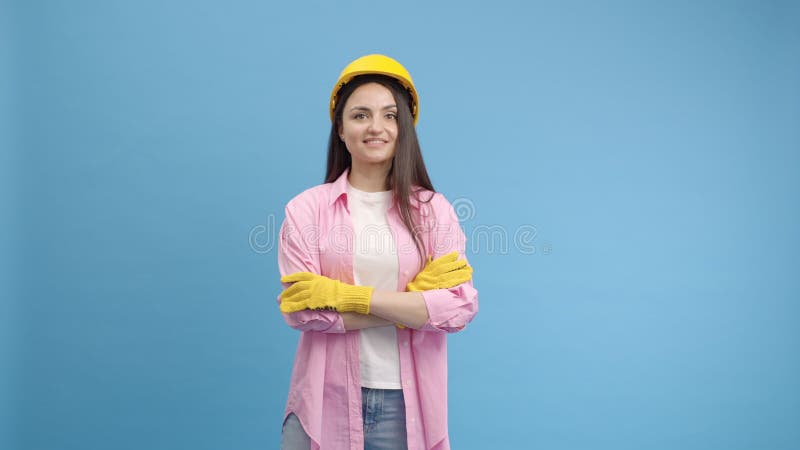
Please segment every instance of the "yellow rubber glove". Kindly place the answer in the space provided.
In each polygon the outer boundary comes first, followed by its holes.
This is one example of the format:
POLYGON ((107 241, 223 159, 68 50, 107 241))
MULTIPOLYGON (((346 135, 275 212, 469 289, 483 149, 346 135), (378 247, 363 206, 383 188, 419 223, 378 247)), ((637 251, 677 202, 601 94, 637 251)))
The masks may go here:
MULTIPOLYGON (((429 256, 426 264, 422 271, 410 282, 406 286, 407 291, 412 292, 416 292, 453 287, 465 282, 472 278, 473 269, 467 264, 465 260, 458 260, 459 252, 453 251, 434 260, 429 256)), ((403 324, 395 324, 399 328, 406 328, 403 324)))
POLYGON ((410 282, 406 285, 407 291, 415 292, 454 287, 471 279, 473 270, 464 259, 458 260, 459 252, 453 251, 434 260, 429 256, 428 261, 422 271, 410 282))
POLYGON ((355 286, 323 276, 307 272, 299 272, 281 277, 281 283, 294 283, 285 289, 280 296, 281 300, 280 308, 283 313, 290 313, 307 309, 333 309, 339 312, 346 312, 350 311, 369 315, 373 287, 365 286, 355 286))

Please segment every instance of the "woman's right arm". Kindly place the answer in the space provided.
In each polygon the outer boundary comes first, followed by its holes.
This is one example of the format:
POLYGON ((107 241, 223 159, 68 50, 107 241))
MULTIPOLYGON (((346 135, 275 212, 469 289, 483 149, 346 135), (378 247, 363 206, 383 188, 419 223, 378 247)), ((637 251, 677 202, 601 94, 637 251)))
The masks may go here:
MULTIPOLYGON (((279 233, 278 256, 278 264, 281 277, 296 272, 309 272, 321 275, 319 260, 319 251, 315 244, 319 241, 319 231, 314 218, 316 214, 308 204, 304 205, 293 200, 285 209, 285 218, 279 233)), ((304 310, 291 313, 282 313, 285 321, 291 327, 300 331, 316 331, 328 333, 341 333, 352 330, 391 325, 395 323, 370 314, 362 314, 351 312, 340 313, 335 311, 304 310)), ((290 285, 283 284, 284 289, 290 285)), ((276 300, 280 303, 280 297, 276 300)))
MULTIPOLYGON (((320 232, 316 223, 316 214, 311 205, 295 197, 285 208, 285 218, 279 232, 278 249, 278 266, 281 277, 297 272, 308 272, 320 274, 319 251, 315 244, 319 241, 319 235, 313 235, 320 232)), ((333 311, 304 310, 291 313, 282 313, 285 322, 291 327, 300 331, 315 331, 327 333, 343 333, 347 330, 346 325, 340 313, 333 311)), ((291 283, 282 283, 283 289, 287 288, 291 283)), ((280 305, 280 294, 276 300, 280 305)))

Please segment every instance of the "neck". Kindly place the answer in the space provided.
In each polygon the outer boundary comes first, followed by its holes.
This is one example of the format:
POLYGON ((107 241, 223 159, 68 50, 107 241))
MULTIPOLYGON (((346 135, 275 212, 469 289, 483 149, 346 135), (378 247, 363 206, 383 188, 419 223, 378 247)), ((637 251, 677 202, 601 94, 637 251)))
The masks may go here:
POLYGON ((384 165, 380 166, 376 165, 364 165, 360 164, 356 161, 352 161, 352 163, 348 178, 349 183, 356 189, 367 192, 379 192, 388 190, 388 175, 391 165, 384 165))

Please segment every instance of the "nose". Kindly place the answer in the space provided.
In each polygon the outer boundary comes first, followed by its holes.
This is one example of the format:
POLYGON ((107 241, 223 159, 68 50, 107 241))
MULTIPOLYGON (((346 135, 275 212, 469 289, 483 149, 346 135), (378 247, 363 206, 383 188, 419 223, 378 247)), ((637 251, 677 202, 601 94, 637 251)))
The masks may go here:
POLYGON ((381 118, 379 117, 373 117, 370 121, 369 123, 368 130, 367 130, 369 133, 376 134, 380 133, 383 129, 384 125, 381 118))

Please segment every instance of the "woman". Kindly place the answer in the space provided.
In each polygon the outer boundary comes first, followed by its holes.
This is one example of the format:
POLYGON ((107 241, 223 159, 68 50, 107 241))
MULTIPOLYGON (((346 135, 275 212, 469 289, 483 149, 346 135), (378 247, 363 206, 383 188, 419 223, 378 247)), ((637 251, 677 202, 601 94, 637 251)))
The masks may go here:
POLYGON ((462 330, 478 311, 477 294, 471 282, 472 269, 465 260, 465 237, 450 203, 433 189, 425 167, 414 127, 419 115, 418 95, 409 73, 397 61, 382 55, 368 55, 354 61, 344 69, 332 92, 330 105, 331 125, 325 183, 306 190, 288 202, 280 235, 278 262, 284 290, 278 298, 283 317, 290 326, 301 331, 285 413, 282 437, 282 449, 450 449, 447 427, 447 373, 446 334, 462 330))

